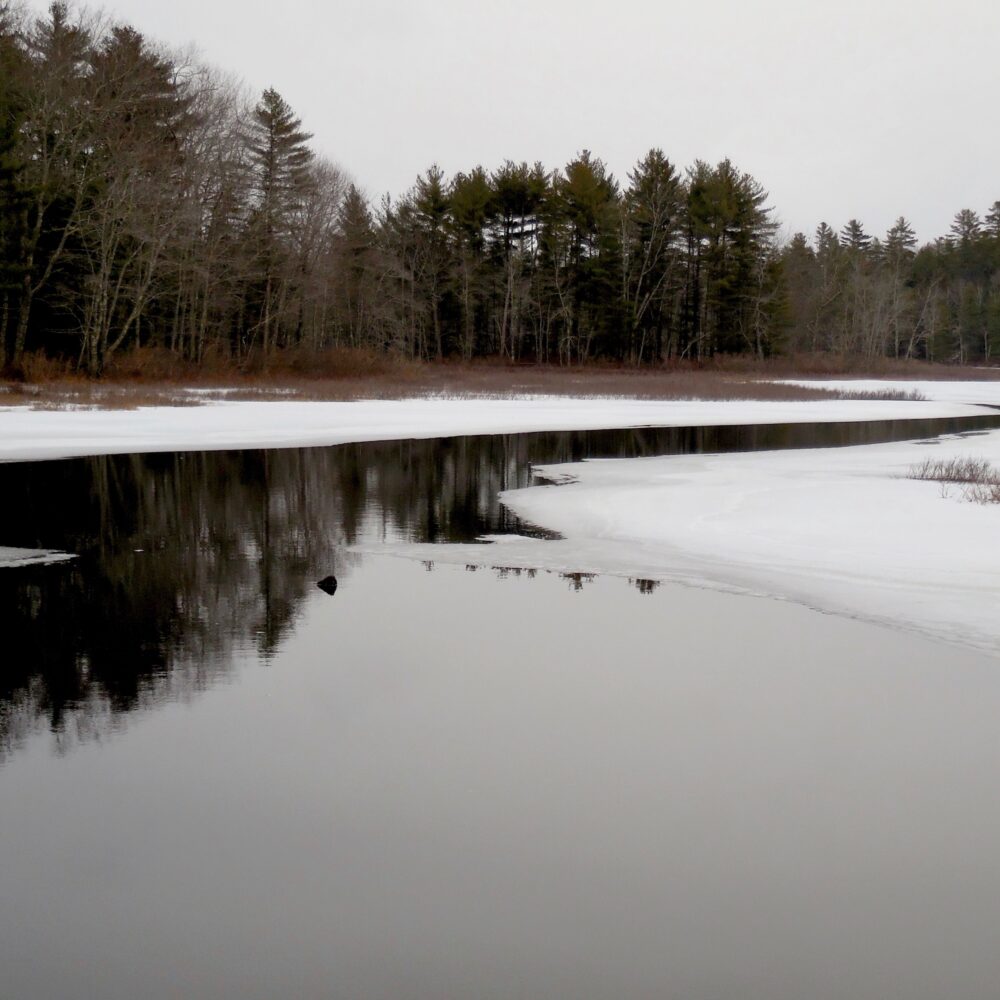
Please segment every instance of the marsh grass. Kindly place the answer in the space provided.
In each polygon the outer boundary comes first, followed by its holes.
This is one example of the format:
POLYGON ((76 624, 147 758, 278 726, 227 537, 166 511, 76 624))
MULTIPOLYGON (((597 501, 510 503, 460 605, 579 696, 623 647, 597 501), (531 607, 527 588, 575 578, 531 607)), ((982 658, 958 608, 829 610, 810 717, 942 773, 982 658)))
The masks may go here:
POLYGON ((961 487, 963 499, 980 504, 1000 503, 1000 471, 984 458, 974 457, 956 457, 951 459, 939 460, 927 459, 910 467, 906 478, 939 482, 942 486, 942 496, 946 498, 949 494, 947 487, 953 485, 961 487))
MULTIPOLYGON (((0 404, 55 408, 66 406, 123 409, 157 405, 192 405, 216 396, 230 400, 290 399, 305 400, 403 399, 423 396, 500 399, 531 395, 660 400, 736 400, 791 401, 847 399, 922 400, 920 393, 902 388, 834 390, 775 381, 784 378, 834 375, 939 378, 969 377, 970 370, 910 363, 864 369, 848 368, 845 359, 809 355, 760 361, 736 357, 721 357, 700 361, 674 361, 661 367, 638 368, 606 362, 569 366, 509 362, 494 359, 421 361, 364 349, 332 348, 317 351, 300 348, 277 351, 269 360, 240 365, 225 356, 207 356, 197 363, 181 361, 163 348, 145 347, 116 354, 100 379, 88 379, 66 363, 31 354, 17 370, 0 379, 0 404)), ((977 370, 976 378, 990 376, 977 370)))
POLYGON ((283 355, 265 369, 240 371, 224 367, 169 367, 164 358, 151 352, 138 359, 125 357, 98 380, 69 376, 61 370, 31 372, 38 378, 10 380, 0 386, 0 405, 28 404, 35 407, 73 405, 118 409, 152 405, 184 405, 217 397, 233 401, 275 398, 309 400, 398 399, 429 396, 455 398, 509 398, 529 395, 660 400, 830 400, 842 395, 831 390, 778 383, 749 374, 698 367, 639 369, 599 364, 567 367, 489 362, 419 362, 356 351, 332 351, 314 355, 303 353, 283 355))
POLYGON ((881 400, 892 401, 927 401, 927 396, 915 389, 906 390, 885 388, 885 389, 863 391, 859 390, 838 390, 838 398, 845 399, 881 400))

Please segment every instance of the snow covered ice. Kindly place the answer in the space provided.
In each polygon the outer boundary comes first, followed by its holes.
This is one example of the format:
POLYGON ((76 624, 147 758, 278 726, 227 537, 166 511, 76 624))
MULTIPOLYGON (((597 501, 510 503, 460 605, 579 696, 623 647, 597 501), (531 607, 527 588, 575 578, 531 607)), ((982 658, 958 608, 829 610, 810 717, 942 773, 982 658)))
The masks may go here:
MULTIPOLYGON (((203 405, 141 407, 134 410, 37 410, 26 406, 0 407, 0 460, 20 461, 122 453, 320 446, 370 441, 462 435, 661 426, 666 427, 775 423, 850 422, 983 415, 984 408, 951 400, 811 400, 807 401, 591 399, 547 396, 520 398, 429 398, 341 402, 261 401, 206 401, 203 405)), ((1000 406, 1000 382, 996 382, 992 393, 1000 406)))

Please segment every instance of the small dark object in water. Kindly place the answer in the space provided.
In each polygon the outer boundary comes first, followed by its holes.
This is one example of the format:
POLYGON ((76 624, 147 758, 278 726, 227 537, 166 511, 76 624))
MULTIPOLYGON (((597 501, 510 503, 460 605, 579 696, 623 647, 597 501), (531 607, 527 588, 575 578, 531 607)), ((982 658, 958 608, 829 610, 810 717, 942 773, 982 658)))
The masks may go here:
POLYGON ((317 586, 326 593, 331 596, 335 594, 338 584, 335 576, 331 575, 317 582, 317 586))

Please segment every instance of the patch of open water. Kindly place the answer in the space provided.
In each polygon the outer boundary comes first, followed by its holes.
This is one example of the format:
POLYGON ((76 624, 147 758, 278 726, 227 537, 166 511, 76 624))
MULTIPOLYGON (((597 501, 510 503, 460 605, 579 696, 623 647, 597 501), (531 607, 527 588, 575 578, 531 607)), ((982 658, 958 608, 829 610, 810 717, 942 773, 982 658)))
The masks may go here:
POLYGON ((983 421, 924 424, 722 428, 527 435, 356 445, 297 451, 131 456, 0 466, 3 544, 73 550, 73 563, 0 571, 5 650, 0 676, 0 952, 4 996, 441 997, 990 997, 999 976, 1000 872, 997 868, 1000 682, 996 659, 776 602, 644 582, 424 567, 344 551, 369 540, 458 541, 519 528, 495 499, 499 490, 528 484, 531 465, 599 456, 845 444, 972 430, 983 421), (339 583, 332 595, 315 584, 331 574, 339 583))

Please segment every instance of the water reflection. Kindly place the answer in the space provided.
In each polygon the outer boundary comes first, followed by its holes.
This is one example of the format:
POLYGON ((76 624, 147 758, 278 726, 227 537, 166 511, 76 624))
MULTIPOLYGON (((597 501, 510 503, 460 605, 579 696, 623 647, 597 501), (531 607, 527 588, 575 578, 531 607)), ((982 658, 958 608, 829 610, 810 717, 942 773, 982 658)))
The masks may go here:
MULTIPOLYGON (((998 425, 1000 417, 956 420, 817 425, 656 429, 515 435, 359 444, 320 449, 113 456, 0 466, 0 520, 4 545, 65 549, 79 556, 70 564, 0 570, 5 649, 0 675, 0 759, 40 726, 50 728, 61 751, 115 729, 128 714, 166 700, 191 698, 230 670, 240 654, 268 659, 292 631, 304 600, 318 585, 329 594, 349 583, 353 558, 343 548, 363 541, 468 542, 485 533, 530 532, 497 501, 500 491, 528 485, 531 465, 587 458, 869 443, 998 425)), ((592 578, 574 573, 566 576, 570 588, 580 591, 592 578)), ((643 595, 655 590, 654 581, 636 580, 631 583, 643 595)))

